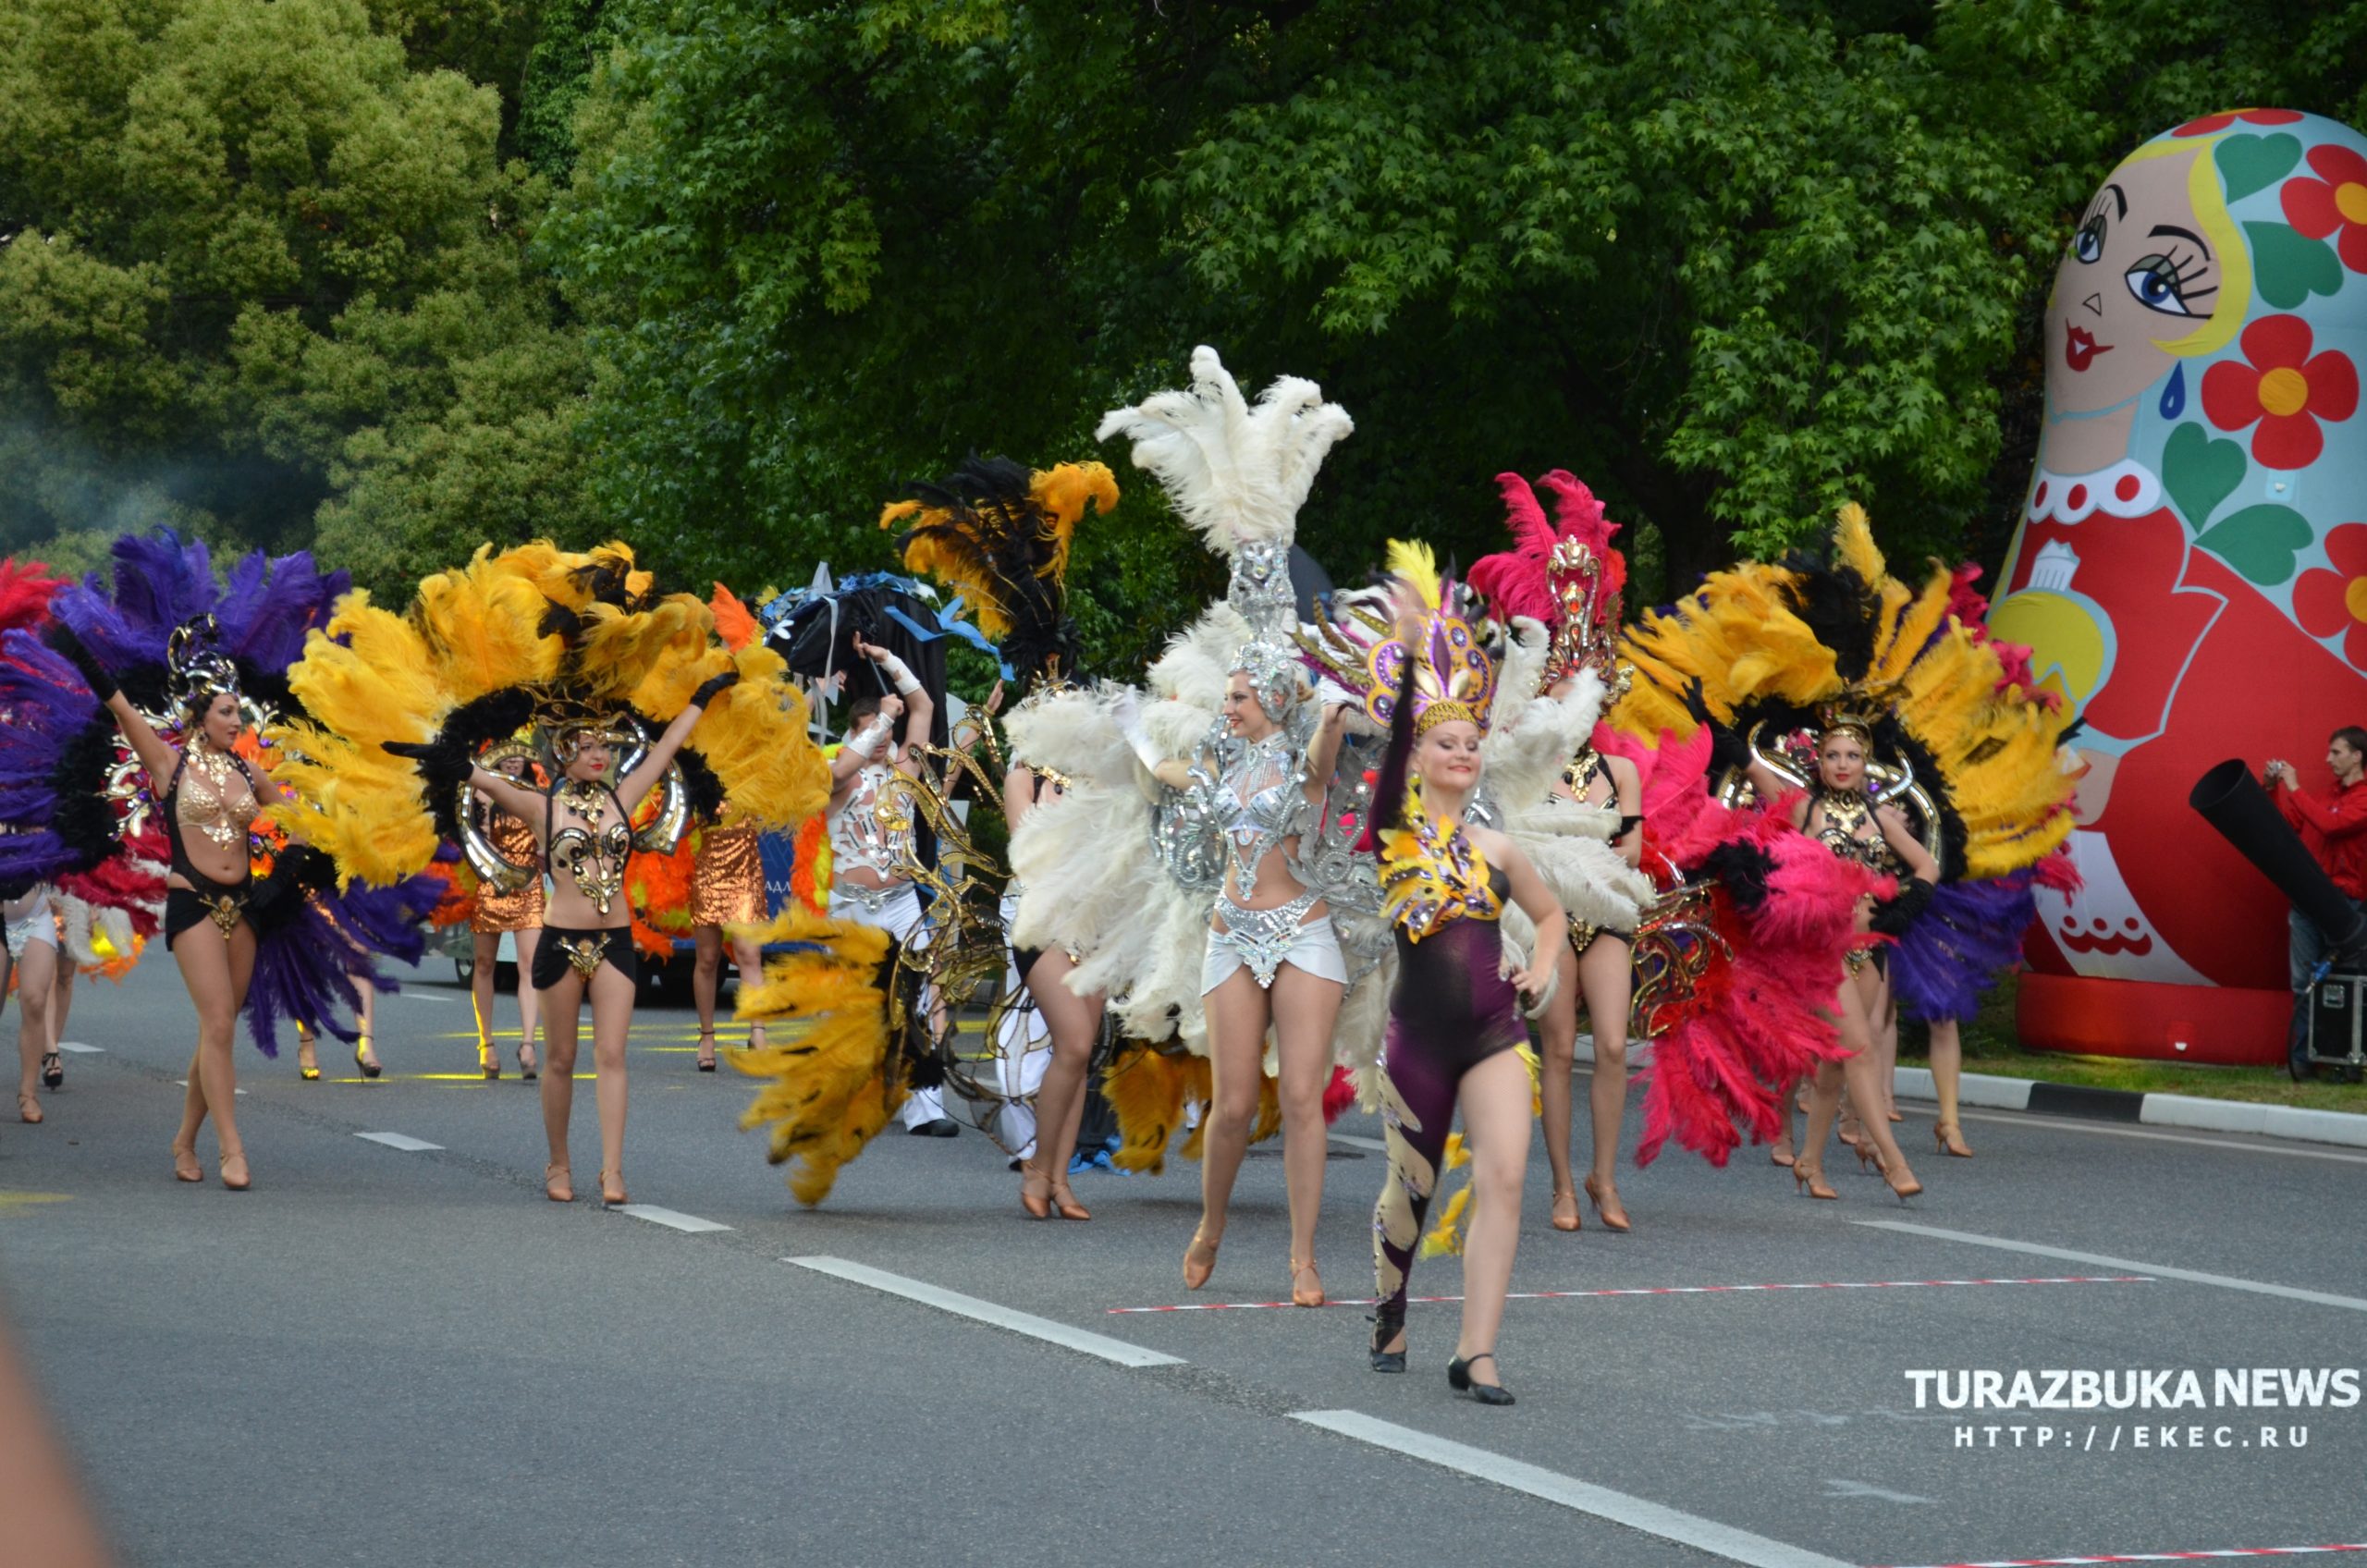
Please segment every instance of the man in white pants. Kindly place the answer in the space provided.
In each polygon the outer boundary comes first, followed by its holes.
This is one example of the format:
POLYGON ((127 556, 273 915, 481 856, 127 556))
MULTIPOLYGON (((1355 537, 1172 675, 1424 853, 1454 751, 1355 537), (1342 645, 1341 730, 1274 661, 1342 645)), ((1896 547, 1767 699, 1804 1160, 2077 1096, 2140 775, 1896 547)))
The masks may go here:
MULTIPOLYGON (((889 828, 877 813, 883 791, 896 772, 917 778, 921 764, 917 752, 932 732, 933 703, 918 679, 896 655, 855 637, 853 648, 896 688, 893 694, 860 693, 850 704, 846 741, 833 761, 833 788, 828 818, 833 862, 829 913, 888 930, 900 946, 908 943, 922 927, 921 899, 905 868, 911 847, 910 827, 889 828), (904 720, 901 741, 891 740, 900 716, 904 720)), ((945 1115, 942 1089, 933 1085, 911 1093, 901 1110, 901 1121, 910 1134, 952 1138, 959 1126, 945 1115)))

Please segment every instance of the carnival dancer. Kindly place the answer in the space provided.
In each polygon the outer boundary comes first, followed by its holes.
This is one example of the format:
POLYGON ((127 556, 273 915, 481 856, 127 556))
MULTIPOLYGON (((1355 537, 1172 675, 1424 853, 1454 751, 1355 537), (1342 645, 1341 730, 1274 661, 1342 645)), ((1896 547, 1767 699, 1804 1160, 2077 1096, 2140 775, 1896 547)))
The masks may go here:
POLYGON ((246 728, 237 671, 228 658, 198 635, 177 636, 173 655, 170 710, 183 739, 178 748, 166 742, 63 619, 49 632, 50 642, 73 666, 119 729, 150 779, 166 779, 159 802, 172 851, 164 933, 199 1015, 199 1041, 189 1072, 181 1124, 171 1146, 176 1178, 187 1183, 203 1181, 195 1144, 205 1119, 214 1119, 220 1176, 226 1190, 247 1191, 252 1176, 235 1121, 232 1035, 256 964, 257 935, 250 912, 255 889, 249 855, 248 827, 262 811, 293 804, 270 779, 237 754, 236 742, 246 728))
POLYGON ((1427 554, 1391 549, 1408 592, 1403 640, 1383 647, 1375 672, 1392 681, 1391 742, 1372 806, 1381 879, 1399 949, 1380 1085, 1389 1167, 1373 1221, 1378 1304, 1370 1354, 1375 1371, 1404 1372, 1406 1363, 1405 1313, 1411 1268, 1459 1103, 1473 1157, 1476 1209, 1464 1247, 1464 1304, 1456 1353, 1447 1368, 1449 1386, 1488 1405, 1511 1405, 1495 1354, 1517 1239, 1531 1108, 1524 1003, 1550 989, 1567 937, 1566 916, 1537 871, 1507 835, 1466 821, 1481 777, 1481 746, 1494 694, 1494 672, 1469 625, 1449 609, 1427 554), (1536 957, 1521 966, 1508 960, 1498 923, 1507 904, 1518 906, 1535 925, 1536 957))
MULTIPOLYGON (((1517 472, 1497 476, 1518 548, 1476 561, 1469 577, 1500 617, 1528 616, 1552 628, 1552 644, 1544 677, 1549 696, 1570 696, 1583 672, 1591 671, 1604 693, 1618 684, 1615 656, 1626 561, 1610 542, 1618 530, 1588 487, 1565 471, 1554 470, 1539 482, 1555 499, 1555 520, 1549 524, 1535 491, 1517 472)), ((1584 1001, 1591 1029, 1592 1060, 1589 1097, 1593 1156, 1582 1189, 1607 1230, 1623 1233, 1632 1227, 1616 1187, 1617 1161, 1629 1079, 1627 1048, 1636 926, 1572 923, 1570 950, 1556 959, 1558 983, 1540 1022, 1539 1096, 1552 1191, 1550 1221, 1557 1231, 1581 1229, 1579 1189, 1571 1177, 1572 1087, 1578 1005, 1584 1001)), ((1553 781, 1552 800, 1617 814, 1613 845, 1629 868, 1641 865, 1644 821, 1641 774, 1605 724, 1598 724, 1553 781)))
MULTIPOLYGON (((833 786, 829 808, 833 878, 829 904, 831 917, 853 920, 887 931, 894 947, 910 944, 922 930, 923 905, 907 866, 913 853, 910 819, 892 809, 882 816, 891 776, 919 777, 933 722, 934 704, 927 692, 901 657, 857 636, 853 649, 893 691, 859 692, 850 699, 845 741, 831 764, 833 786)), ((932 1061, 914 1062, 911 1092, 898 1115, 909 1135, 956 1137, 959 1126, 945 1114, 942 1086, 932 1061)))
POLYGON ((20 1072, 16 1101, 20 1121, 39 1124, 44 1118, 39 1096, 40 1086, 60 1087, 64 1077, 51 1011, 61 1003, 64 987, 60 978, 72 974, 71 962, 59 960, 57 918, 53 906, 53 888, 39 883, 25 894, 0 906, 0 918, 4 918, 8 974, 14 975, 19 1007, 18 1049, 20 1072))
MULTIPOLYGON (((521 1030, 518 1060, 521 1080, 534 1081, 538 1076, 539 996, 532 980, 546 912, 545 871, 531 823, 503 809, 484 791, 472 790, 472 810, 487 847, 506 864, 489 879, 481 877, 470 920, 472 957, 471 986, 480 1072, 488 1081, 500 1078, 501 1066, 493 1026, 501 935, 512 935, 515 945, 521 1030)), ((479 759, 479 766, 527 790, 540 790, 532 746, 514 740, 497 743, 479 759)))
MULTIPOLYGON (((1639 678, 1620 718, 1632 732, 1692 732, 1700 718, 1718 726, 1733 758, 1727 787, 1746 774, 1760 796, 1782 798, 1789 817, 1843 860, 1895 879, 1895 895, 1863 912, 1861 930, 1893 939, 1910 929, 1941 877, 1996 877, 2038 864, 2067 834, 2069 782, 2054 760, 2065 721, 2059 712, 2003 678, 2001 656, 1950 616, 1952 574, 1939 567, 1919 591, 1890 576, 1860 508, 1843 508, 1830 560, 1798 558, 1779 567, 1750 562, 1715 574, 1669 612, 1650 612, 1625 643, 1639 678), (1805 737, 1806 759, 1789 750, 1792 737, 1805 737)), ((1794 1164, 1796 1183, 1817 1198, 1837 1195, 1821 1175, 1821 1148, 1836 1115, 1843 1079, 1864 1116, 1860 1150, 1902 1198, 1921 1191, 1890 1132, 1872 1037, 1880 1022, 1877 962, 1862 948, 1842 964, 1832 1000, 1848 1058, 1845 1070, 1819 1066, 1807 1144, 1794 1164)))
MULTIPOLYGON (((1251 409, 1212 349, 1193 353, 1194 385, 1105 415, 1097 436, 1129 435, 1134 462, 1157 476, 1182 517, 1233 565, 1228 599, 1181 642, 1213 654, 1222 675, 1220 723, 1186 750, 1171 750, 1137 714, 1125 722, 1129 741, 1159 784, 1185 798, 1215 830, 1220 857, 1213 912, 1206 919, 1196 1002, 1205 1018, 1213 1093, 1204 1130, 1203 1214, 1182 1264, 1187 1289, 1208 1283, 1226 1226, 1230 1196, 1263 1096, 1265 1038, 1274 1033, 1291 1228, 1290 1267, 1294 1305, 1318 1307, 1325 1299, 1314 1252, 1326 1154, 1323 1097, 1333 1074, 1333 1035, 1351 977, 1325 884, 1311 870, 1344 731, 1347 704, 1316 702, 1298 667, 1296 603, 1288 569, 1297 511, 1328 449, 1354 425, 1311 382, 1283 377, 1251 409)), ((1164 987, 1134 986, 1129 1000, 1138 1017, 1164 987)))
POLYGON ((529 825, 555 881, 530 979, 539 993, 549 1060, 540 1086, 546 1140, 546 1196, 573 1200, 568 1138, 581 1008, 591 1000, 602 1151, 601 1199, 612 1207, 628 1201, 621 1170, 627 1100, 626 1055, 637 968, 622 881, 636 842, 670 846, 690 819, 690 789, 676 760, 695 725, 719 787, 762 821, 792 823, 821 805, 825 783, 820 757, 804 736, 804 714, 777 655, 757 648, 731 654, 714 644, 711 610, 692 594, 661 594, 621 544, 582 555, 537 544, 496 555, 487 546, 467 567, 430 577, 406 617, 350 600, 290 674, 311 718, 286 728, 291 781, 321 812, 315 829, 346 876, 415 874, 434 858, 439 838, 460 841, 472 790, 529 825), (552 785, 538 790, 477 765, 481 748, 532 721, 540 728, 552 785), (637 837, 632 813, 655 790, 662 795, 656 820, 637 837))
MULTIPOLYGON (((982 633, 999 643, 1004 665, 1022 682, 1014 734, 1026 732, 1023 714, 1038 692, 1058 690, 1074 676, 1079 639, 1066 604, 1066 571, 1073 534, 1088 507, 1105 516, 1118 500, 1118 487, 1106 466, 1095 461, 1033 472, 1011 459, 973 458, 938 484, 914 486, 909 497, 883 510, 881 525, 906 524, 897 546, 905 565, 962 591, 982 633)), ((1070 1187, 1069 1166, 1082 1122, 1092 1056, 1102 1031, 1107 998, 1098 990, 1077 993, 1068 985, 1076 960, 1061 948, 1026 948, 1012 942, 1012 967, 1049 1036, 1049 1058, 1033 1090, 1033 1148, 1022 1147, 1020 1203, 1032 1218, 1091 1219, 1070 1187)), ((1055 806, 1067 784, 1058 770, 1036 766, 1015 745, 1002 781, 1002 804, 1013 840, 1020 838, 1032 813, 1055 806)), ((1024 1092, 1024 1072, 1033 1033, 1024 1016, 1013 1016, 1007 1080, 1012 1092, 1024 1092)), ((1002 895, 1006 934, 1016 918, 1024 888, 1014 876, 1002 895)), ((999 683, 984 721, 989 728, 1003 688, 999 683)))
MULTIPOLYGON (((699 827, 690 881, 688 912, 694 948, 692 986, 699 1030, 695 1064, 700 1072, 713 1072, 717 1068, 715 1014, 727 947, 743 989, 762 979, 762 954, 755 934, 767 921, 767 906, 759 828, 734 812, 728 800, 716 809, 716 819, 699 827)), ((719 638, 735 653, 754 641, 756 626, 745 606, 718 582, 710 603, 719 638)), ((763 1023, 752 1024, 746 1044, 761 1049, 766 1040, 763 1023)))

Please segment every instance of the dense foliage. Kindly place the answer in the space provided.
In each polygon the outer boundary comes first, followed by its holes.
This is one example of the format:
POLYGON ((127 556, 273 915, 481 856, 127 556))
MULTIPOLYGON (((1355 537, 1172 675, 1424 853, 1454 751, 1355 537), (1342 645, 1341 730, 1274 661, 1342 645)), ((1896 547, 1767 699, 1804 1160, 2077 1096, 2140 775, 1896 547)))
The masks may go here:
MULTIPOLYGON (((1565 464, 1596 483, 1630 523, 1646 586, 1797 537, 1843 497, 1863 497, 1895 545, 1993 553, 2032 456, 2038 307, 2073 210, 2127 146, 2192 114, 2254 101, 2367 118, 2367 3, 1699 0, 1142 0, 1130 6, 1037 6, 1016 0, 17 0, 0 31, 0 537, 17 549, 161 517, 276 544, 310 537, 383 588, 489 539, 622 533, 687 580, 718 574, 746 588, 887 558, 868 519, 902 479, 938 472, 973 447, 1044 462, 1090 454, 1097 414, 1177 378, 1194 342, 1215 343, 1247 384, 1287 371, 1316 376, 1358 420, 1318 485, 1302 537, 1340 577, 1361 575, 1389 534, 1423 533, 1466 557, 1498 540, 1492 474, 1565 464)), ((1219 580, 1139 482, 1115 521, 1079 544, 1086 631, 1106 668, 1134 660, 1219 580)))

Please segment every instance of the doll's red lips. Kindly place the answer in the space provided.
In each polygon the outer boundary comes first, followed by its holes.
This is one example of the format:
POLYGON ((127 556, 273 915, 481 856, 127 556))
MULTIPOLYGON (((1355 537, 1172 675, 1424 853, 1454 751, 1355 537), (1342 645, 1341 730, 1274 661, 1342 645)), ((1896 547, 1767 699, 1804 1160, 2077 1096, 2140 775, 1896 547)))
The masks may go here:
POLYGON ((2112 345, 2099 345, 2089 331, 2077 325, 2067 325, 2066 362, 2073 372, 2085 372, 2096 354, 2111 351, 2112 345))

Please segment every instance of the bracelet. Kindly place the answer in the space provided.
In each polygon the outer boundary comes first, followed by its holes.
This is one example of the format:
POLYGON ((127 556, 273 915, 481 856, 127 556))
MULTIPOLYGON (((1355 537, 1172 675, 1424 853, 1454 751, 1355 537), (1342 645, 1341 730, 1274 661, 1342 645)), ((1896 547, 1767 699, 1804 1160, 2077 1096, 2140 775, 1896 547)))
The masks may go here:
POLYGON ((844 743, 847 749, 868 760, 877 756, 886 737, 886 729, 878 727, 866 727, 864 730, 847 740, 844 743))
POLYGON ((898 693, 907 696, 922 689, 921 684, 914 675, 909 667, 900 656, 891 653, 884 655, 879 663, 893 683, 898 693))

